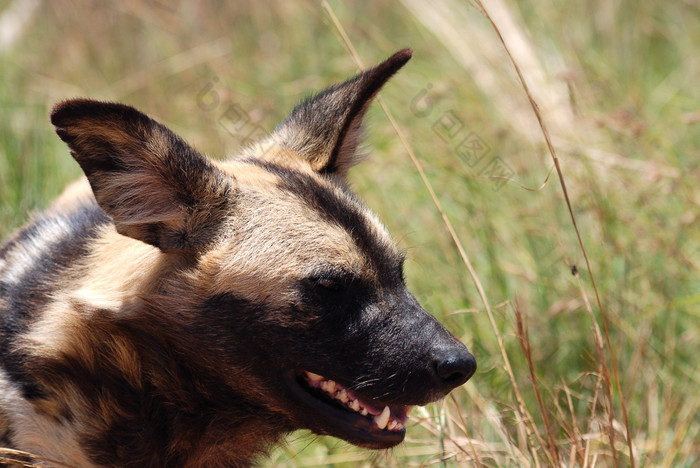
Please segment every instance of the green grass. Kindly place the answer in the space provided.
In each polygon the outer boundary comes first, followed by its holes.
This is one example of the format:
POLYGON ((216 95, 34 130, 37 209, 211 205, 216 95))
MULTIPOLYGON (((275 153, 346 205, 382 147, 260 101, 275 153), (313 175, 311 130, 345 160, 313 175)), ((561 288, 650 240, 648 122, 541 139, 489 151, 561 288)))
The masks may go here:
MULTIPOLYGON (((605 312, 622 393, 613 387, 614 448, 608 439, 610 415, 588 301, 598 326, 603 327, 582 253, 541 131, 501 43, 478 6, 449 0, 422 3, 394 1, 329 3, 365 64, 375 63, 401 47, 412 46, 415 56, 381 93, 425 170, 485 290, 495 327, 459 254, 409 156, 379 106, 371 108, 367 145, 372 157, 352 172, 353 186, 384 221, 409 255, 406 278, 419 300, 471 348, 480 363, 475 378, 443 402, 416 412, 406 443, 392 451, 370 454, 333 439, 296 433, 263 466, 539 466, 551 464, 547 430, 527 365, 533 363, 561 466, 628 466, 630 462, 621 403, 626 405, 637 466, 691 467, 700 462, 700 220, 700 88, 696 84, 700 66, 700 8, 694 2, 505 2, 515 26, 504 24, 501 9, 485 4, 525 72, 554 140, 574 211, 605 312), (483 160, 473 166, 459 156, 463 140, 473 134, 485 145, 483 160), (497 156, 513 174, 508 183, 480 175, 497 156), (516 326, 516 304, 529 326, 530 356, 522 350, 516 326), (435 131, 449 114, 464 126, 452 137, 435 131), (535 69, 525 67, 529 57, 509 40, 520 36, 535 58, 535 69), (504 352, 514 372, 512 381, 504 370, 504 352), (575 263, 580 276, 570 274, 575 263)), ((198 148, 217 158, 236 152, 250 132, 272 129, 304 95, 355 73, 357 69, 328 13, 319 2, 299 1, 261 5, 248 1, 196 6, 191 2, 142 1, 95 8, 69 1, 47 4, 35 11, 19 38, 0 52, 0 237, 4 238, 81 173, 47 121, 50 107, 61 99, 83 95, 133 104, 170 126, 198 148), (226 131, 226 115, 235 104, 248 113, 252 122, 241 132, 226 131)), ((2 1, 0 15, 14 2, 2 1)), ((603 350, 609 368, 611 350, 603 350)))

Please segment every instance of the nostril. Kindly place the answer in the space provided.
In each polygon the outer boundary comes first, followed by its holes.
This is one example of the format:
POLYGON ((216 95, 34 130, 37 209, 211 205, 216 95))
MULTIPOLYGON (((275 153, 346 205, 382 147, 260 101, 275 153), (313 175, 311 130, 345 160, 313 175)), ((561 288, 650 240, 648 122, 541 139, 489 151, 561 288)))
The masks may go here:
POLYGON ((476 360, 472 354, 465 350, 465 352, 451 355, 436 363, 435 371, 445 384, 455 387, 464 384, 475 372, 477 367, 476 360))

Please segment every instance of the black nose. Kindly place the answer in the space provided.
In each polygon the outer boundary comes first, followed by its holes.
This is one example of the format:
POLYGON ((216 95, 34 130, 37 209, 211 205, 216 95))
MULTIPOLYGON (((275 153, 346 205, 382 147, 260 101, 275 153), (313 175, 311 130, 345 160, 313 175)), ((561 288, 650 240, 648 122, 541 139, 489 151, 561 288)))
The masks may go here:
POLYGON ((475 373, 477 366, 475 357, 462 345, 460 344, 448 354, 444 354, 435 364, 435 371, 445 387, 453 388, 463 384, 475 373))

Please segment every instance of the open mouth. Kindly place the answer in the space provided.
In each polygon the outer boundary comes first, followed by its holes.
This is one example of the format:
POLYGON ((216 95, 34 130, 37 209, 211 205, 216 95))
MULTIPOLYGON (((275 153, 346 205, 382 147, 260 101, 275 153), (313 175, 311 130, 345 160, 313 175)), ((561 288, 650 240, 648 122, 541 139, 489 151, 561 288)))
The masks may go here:
POLYGON ((321 422, 322 428, 317 428, 318 424, 313 424, 312 428, 346 440, 354 444, 370 448, 387 448, 402 442, 405 436, 405 426, 412 407, 400 405, 383 405, 358 396, 356 392, 328 378, 306 371, 297 373, 293 390, 302 401, 316 411, 312 418, 315 423, 321 422))

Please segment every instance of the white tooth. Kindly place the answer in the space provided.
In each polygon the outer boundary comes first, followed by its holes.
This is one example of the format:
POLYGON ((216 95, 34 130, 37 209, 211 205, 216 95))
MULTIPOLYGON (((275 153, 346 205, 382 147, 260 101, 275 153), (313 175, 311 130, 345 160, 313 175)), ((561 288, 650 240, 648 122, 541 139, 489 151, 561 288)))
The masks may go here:
POLYGON ((320 375, 307 371, 306 372, 307 377, 311 383, 318 383, 324 380, 324 378, 320 375))
POLYGON ((405 425, 401 423, 397 423, 395 427, 396 432, 397 431, 400 431, 404 429, 405 425))
POLYGON ((388 406, 385 406, 385 407, 380 415, 374 417, 374 421, 376 425, 377 425, 379 429, 385 429, 388 423, 390 416, 390 410, 388 406))
POLYGON ((353 400, 349 403, 349 407, 355 411, 359 411, 360 407, 358 400, 353 400))
POLYGON ((367 416, 368 414, 368 410, 366 408, 362 408, 360 411, 360 414, 364 416, 367 416))
POLYGON ((328 393, 332 395, 334 395, 336 390, 336 384, 334 381, 330 380, 324 380, 321 384, 321 389, 328 393))
POLYGON ((346 390, 345 389, 341 389, 336 396, 341 402, 346 403, 349 401, 349 398, 346 390))
POLYGON ((398 424, 398 422, 397 421, 392 419, 388 422, 387 427, 388 430, 394 430, 398 424))

